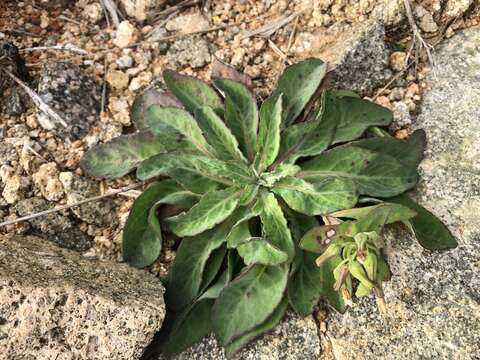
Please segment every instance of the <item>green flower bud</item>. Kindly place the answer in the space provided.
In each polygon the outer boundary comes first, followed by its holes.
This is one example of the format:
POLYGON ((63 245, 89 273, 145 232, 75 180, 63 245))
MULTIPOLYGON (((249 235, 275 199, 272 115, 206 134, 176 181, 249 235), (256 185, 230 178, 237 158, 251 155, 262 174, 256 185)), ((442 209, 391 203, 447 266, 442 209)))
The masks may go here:
POLYGON ((341 247, 335 244, 331 244, 316 260, 316 265, 320 267, 327 261, 333 257, 334 257, 340 254, 341 248, 341 247))
POLYGON ((361 262, 366 272, 369 279, 374 282, 376 280, 377 276, 377 256, 375 253, 371 251, 367 251, 365 258, 363 261, 359 261, 361 262))
POLYGON ((355 261, 350 261, 348 264, 348 269, 351 275, 355 278, 360 281, 360 283, 369 288, 372 288, 376 285, 368 278, 364 268, 363 267, 359 262, 355 261))

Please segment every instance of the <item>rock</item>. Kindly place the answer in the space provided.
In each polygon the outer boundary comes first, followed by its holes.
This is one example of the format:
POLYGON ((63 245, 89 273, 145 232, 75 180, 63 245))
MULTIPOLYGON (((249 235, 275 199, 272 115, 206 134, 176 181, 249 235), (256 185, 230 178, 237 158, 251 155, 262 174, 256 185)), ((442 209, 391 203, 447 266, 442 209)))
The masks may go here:
POLYGON ((116 31, 116 36, 113 42, 117 47, 124 48, 133 45, 137 41, 138 37, 138 31, 129 21, 125 20, 120 23, 116 31))
POLYGON ((62 183, 58 180, 59 172, 56 163, 52 162, 51 163, 43 164, 40 166, 38 171, 32 175, 33 182, 39 189, 44 198, 50 201, 55 201, 60 200, 63 196, 63 188, 62 183))
POLYGON ((394 120, 390 127, 391 130, 395 131, 399 129, 405 128, 411 125, 412 121, 408 105, 402 101, 393 102, 393 112, 394 120))
POLYGON ((199 36, 191 36, 175 41, 167 52, 166 56, 169 62, 176 67, 187 67, 198 68, 205 65, 211 61, 211 55, 208 43, 204 38, 198 35, 199 36))
POLYGON ((420 5, 416 5, 414 8, 414 12, 416 17, 419 21, 418 25, 420 29, 426 32, 435 32, 439 29, 433 18, 432 14, 429 13, 424 7, 420 5))
POLYGON ((393 52, 390 56, 390 68, 394 71, 398 72, 403 70, 406 66, 405 62, 407 54, 405 52, 399 51, 395 51, 397 52, 393 52))
POLYGON ((476 0, 447 0, 446 8, 445 11, 445 15, 449 17, 457 17, 461 15, 467 11, 474 2, 476 0))
MULTIPOLYGON (((59 212, 55 212, 44 216, 32 219, 28 221, 32 227, 34 232, 46 237, 51 241, 61 247, 78 251, 87 251, 92 245, 91 239, 76 226, 68 217, 63 215, 59 212)), ((14 206, 20 216, 24 216, 46 210, 52 207, 50 203, 39 197, 34 197, 21 200, 14 206)))
MULTIPOLYGON (((63 172, 59 174, 59 179, 65 190, 64 189, 67 199, 67 204, 72 204, 91 197, 100 195, 100 188, 99 183, 80 176, 71 172, 63 172)), ((90 202, 77 207, 74 207, 70 209, 75 216, 89 224, 94 224, 99 226, 112 225, 115 223, 114 214, 114 203, 112 199, 107 198, 96 202, 90 202)))
POLYGON ((388 68, 389 60, 388 51, 384 40, 385 34, 384 27, 378 22, 372 20, 362 24, 350 25, 343 23, 336 24, 327 30, 322 29, 315 34, 315 38, 310 55, 328 62, 330 70, 333 70, 333 86, 342 89, 348 89, 353 90, 363 95, 370 93, 373 89, 383 84, 391 76, 391 72, 388 68))
POLYGON ((404 0, 378 0, 374 2, 375 6, 370 14, 370 18, 375 19, 379 21, 387 27, 391 27, 399 25, 406 17, 405 9, 404 4, 404 0))
POLYGON ((0 353, 4 359, 61 359, 132 360, 139 359, 143 350, 160 327, 164 318, 163 286, 154 276, 123 264, 87 259, 74 252, 59 248, 50 243, 35 237, 2 237, 0 243, 0 353))
POLYGON ((57 112, 67 124, 67 128, 60 124, 55 123, 43 113, 39 113, 38 120, 43 128, 54 131, 60 137, 64 139, 75 140, 79 139, 85 135, 96 122, 99 118, 100 112, 102 92, 102 86, 97 83, 93 79, 86 75, 82 69, 76 65, 65 62, 51 62, 45 64, 38 87, 38 92, 43 101, 49 105, 53 110, 57 112))
POLYGON ((1 104, 1 110, 5 115, 12 116, 18 116, 24 113, 27 109, 27 105, 29 101, 28 96, 22 91, 17 86, 11 90, 9 94, 4 94, 4 98, 1 104))
POLYGON ((94 3, 86 5, 82 13, 82 16, 89 21, 94 24, 98 23, 104 16, 103 10, 101 5, 99 4, 101 3, 94 3))
POLYGON ((145 71, 140 73, 139 72, 138 76, 133 79, 132 80, 129 86, 129 90, 133 92, 137 91, 137 90, 150 84, 153 78, 153 77, 152 73, 148 71, 145 71))
POLYGON ((157 9, 167 1, 163 0, 120 0, 120 2, 127 15, 128 16, 136 19, 140 23, 144 21, 148 18, 151 11, 157 9))
MULTIPOLYGON (((320 340, 318 336, 318 329, 315 322, 311 316, 303 319, 289 311, 283 321, 274 329, 270 332, 263 335, 249 344, 239 352, 238 357, 243 360, 262 360, 281 359, 298 360, 319 358, 320 352, 320 340)), ((219 345, 214 336, 210 336, 174 358, 177 360, 227 360, 224 351, 219 345)), ((164 360, 163 355, 158 360, 164 360)))
POLYGON ((28 185, 28 180, 25 178, 17 174, 11 175, 6 175, 4 180, 3 178, 4 186, 2 193, 4 200, 9 204, 13 204, 22 198, 25 191, 28 185))
POLYGON ((480 161, 479 118, 480 90, 480 62, 478 56, 480 49, 480 26, 463 31, 445 42, 436 52, 436 74, 429 77, 432 90, 425 95, 421 114, 416 121, 415 127, 426 129, 427 145, 426 157, 420 167, 421 178, 418 197, 419 202, 443 220, 460 242, 458 248, 445 252, 432 252, 424 250, 405 232, 396 232, 387 239, 386 254, 394 276, 391 281, 386 283, 385 292, 388 312, 384 321, 377 313, 373 299, 369 298, 361 301, 344 315, 331 314, 328 319, 328 335, 336 359, 364 359, 381 358, 400 359, 477 359, 480 352, 480 275, 478 269, 480 258, 480 161))
POLYGON ((118 68, 122 70, 130 68, 133 66, 133 60, 131 56, 127 54, 123 54, 121 57, 116 60, 116 65, 117 63, 118 68))
POLYGON ((124 98, 113 97, 109 99, 109 103, 108 107, 112 114, 115 121, 123 125, 127 126, 131 125, 130 114, 130 107, 126 99, 124 98))
POLYGON ((110 86, 111 86, 116 89, 120 90, 125 89, 128 87, 129 79, 128 75, 125 73, 121 71, 117 70, 109 70, 107 74, 106 79, 110 86))
POLYGON ((194 32, 201 31, 208 29, 210 25, 208 21, 201 13, 196 12, 192 13, 175 17, 167 22, 165 26, 166 30, 171 31, 176 31, 182 34, 186 34, 194 32))

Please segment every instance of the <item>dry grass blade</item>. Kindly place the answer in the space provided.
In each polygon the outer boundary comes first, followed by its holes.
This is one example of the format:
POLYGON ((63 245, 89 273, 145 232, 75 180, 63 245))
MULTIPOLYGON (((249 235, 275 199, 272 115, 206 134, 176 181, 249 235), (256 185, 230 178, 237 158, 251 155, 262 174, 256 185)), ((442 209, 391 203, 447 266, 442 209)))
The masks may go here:
POLYGON ((22 87, 32 100, 39 109, 41 111, 47 115, 56 122, 60 124, 65 127, 68 127, 67 123, 49 106, 47 105, 35 91, 31 89, 21 80, 9 71, 5 69, 2 69, 5 73, 22 87))
POLYGON ((286 54, 279 48, 278 47, 272 40, 268 39, 268 44, 271 49, 285 62, 290 65, 291 63, 288 58, 286 54))
POLYGON ((0 227, 14 224, 20 222, 47 215, 56 212, 68 209, 82 205, 91 202, 100 200, 104 198, 108 197, 122 193, 125 193, 131 190, 139 187, 145 184, 143 183, 138 183, 114 190, 113 190, 104 194, 82 200, 75 203, 64 205, 51 209, 32 214, 15 219, 6 221, 0 223, 0 227))
POLYGON ((287 16, 288 15, 283 15, 268 23, 254 30, 246 32, 241 38, 244 39, 253 36, 257 36, 268 37, 274 34, 277 30, 281 28, 299 16, 304 11, 299 11, 287 16))
POLYGON ((118 27, 120 23, 118 9, 115 3, 111 0, 101 0, 101 3, 108 13, 113 23, 116 28, 118 27))
POLYGON ((186 7, 192 6, 197 4, 200 3, 200 0, 184 0, 179 3, 175 5, 169 7, 164 10, 161 11, 156 13, 155 16, 154 20, 155 22, 162 19, 167 16, 171 15, 173 13, 177 12, 182 9, 186 7))
POLYGON ((83 55, 88 55, 89 53, 83 49, 79 48, 72 44, 67 44, 63 45, 61 44, 57 44, 59 45, 51 46, 43 46, 27 48, 21 49, 20 52, 42 51, 46 50, 67 51, 83 55))
POLYGON ((424 50, 427 56, 429 62, 434 72, 435 72, 434 66, 435 62, 432 54, 433 46, 427 43, 423 38, 413 16, 410 0, 404 0, 404 4, 406 12, 407 18, 412 29, 413 34, 412 43, 406 57, 405 62, 405 66, 407 65, 411 56, 413 51, 415 50, 415 71, 417 70, 418 62, 418 58, 422 50, 424 50))

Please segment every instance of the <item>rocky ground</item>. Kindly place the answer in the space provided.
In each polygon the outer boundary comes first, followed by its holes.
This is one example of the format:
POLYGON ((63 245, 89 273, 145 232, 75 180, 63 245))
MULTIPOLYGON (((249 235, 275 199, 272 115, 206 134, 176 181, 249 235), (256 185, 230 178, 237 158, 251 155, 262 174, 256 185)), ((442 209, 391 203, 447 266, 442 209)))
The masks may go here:
MULTIPOLYGON (((401 350, 410 344, 410 337, 428 336, 440 340, 429 343, 435 350, 413 348, 411 354, 444 358, 472 358, 474 350, 478 354, 478 318, 467 317, 479 312, 478 279, 471 267, 480 260, 473 255, 479 227, 473 214, 478 213, 479 188, 471 179, 478 171, 478 143, 473 126, 478 125, 479 38, 480 6, 476 0, 434 0, 412 1, 410 22, 403 0, 190 1, 178 2, 162 0, 119 0, 119 12, 110 13, 99 0, 66 0, 32 1, 2 1, 0 8, 0 66, 18 77, 62 118, 56 119, 42 113, 20 86, 2 71, 0 75, 0 222, 84 199, 135 183, 133 175, 114 181, 100 181, 87 177, 77 165, 83 153, 92 146, 133 130, 128 111, 136 95, 151 86, 162 86, 161 74, 164 69, 171 68, 209 80, 219 60, 234 66, 249 76, 259 100, 267 96, 286 65, 313 55, 327 60, 333 71, 333 85, 354 90, 394 111, 396 121, 391 130, 400 138, 406 137, 416 127, 424 127, 430 135, 429 158, 422 167, 421 199, 450 225, 462 243, 457 255, 422 259, 411 245, 392 245, 391 252, 401 274, 406 269, 423 269, 419 278, 397 277, 386 291, 387 298, 398 311, 392 319, 398 329, 378 338, 385 328, 368 301, 360 304, 345 317, 320 313, 303 321, 292 316, 267 338, 259 340, 243 357, 253 359, 316 357, 320 356, 350 359, 363 352, 367 356, 379 356, 388 349, 395 349, 392 359, 417 357, 401 350), (410 49, 414 40, 412 30, 416 25, 431 50, 433 60, 424 49, 410 49), (448 321, 456 322, 451 333, 441 335, 437 327, 449 327, 448 321), (473 331, 476 322, 477 331, 461 338, 460 329, 469 326, 473 331), (296 342, 292 343, 290 328, 298 328, 296 342), (452 276, 432 285, 444 272, 452 276), (453 286, 463 275, 466 286, 453 286), (394 292, 400 287, 407 293, 403 298, 394 292), (440 149, 444 156, 436 157, 434 149, 440 149), (398 340, 403 330, 411 335, 398 340), (23 67, 15 59, 19 57, 26 61, 23 67), (429 298, 439 298, 437 307, 429 298), (396 348, 386 346, 395 340, 396 348), (439 64, 432 72, 432 61, 439 64), (410 288, 411 281, 420 285, 410 288)), ((138 189, 126 193, 25 222, 0 227, 0 235, 39 235, 63 247, 83 252, 84 257, 120 261, 121 231, 138 189)), ((167 243, 160 258, 148 271, 164 277, 176 254, 167 243)), ((220 351, 211 338, 193 352, 200 358, 211 351, 220 351)))

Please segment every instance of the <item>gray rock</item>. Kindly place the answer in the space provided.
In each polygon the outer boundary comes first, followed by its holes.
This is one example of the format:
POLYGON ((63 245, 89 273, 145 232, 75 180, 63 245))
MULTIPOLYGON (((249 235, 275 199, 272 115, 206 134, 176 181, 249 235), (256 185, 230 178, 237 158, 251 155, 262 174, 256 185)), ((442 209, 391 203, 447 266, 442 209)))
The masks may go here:
MULTIPOLYGON (((91 239, 76 226, 68 217, 56 212, 40 217, 29 220, 29 222, 32 227, 33 231, 38 233, 61 247, 78 251, 87 251, 92 245, 91 239)), ((24 216, 41 211, 46 210, 50 208, 50 204, 41 197, 34 197, 21 200, 14 206, 20 216, 24 216)))
POLYGON ((119 2, 122 8, 124 9, 127 16, 134 18, 141 23, 147 19, 151 15, 152 11, 157 10, 167 1, 165 0, 120 0, 119 2))
POLYGON ((63 62, 48 62, 43 69, 38 87, 38 92, 40 96, 53 110, 57 112, 67 124, 67 128, 53 121, 43 113, 39 114, 38 119, 41 126, 48 130, 52 130, 60 137, 64 139, 75 140, 79 139, 84 136, 99 118, 101 102, 102 87, 91 78, 86 75, 81 68, 74 64, 63 62))
POLYGON ((28 102, 28 97, 17 87, 11 90, 10 94, 5 97, 2 102, 2 109, 1 109, 3 113, 9 116, 18 116, 22 114, 26 111, 28 102))
POLYGON ((458 248, 445 252, 431 252, 424 250, 406 232, 396 232, 387 238, 386 254, 394 275, 391 281, 385 284, 385 293, 388 312, 384 320, 379 316, 372 299, 361 300, 344 315, 330 314, 328 321, 328 336, 336 359, 477 359, 480 352, 480 274, 477 267, 480 261, 480 141, 478 136, 480 129, 480 27, 475 27, 458 34, 447 41, 438 49, 436 75, 429 78, 433 90, 425 96, 421 115, 417 118, 416 127, 426 129, 428 141, 426 156, 420 167, 421 178, 418 197, 419 202, 443 220, 459 240, 458 248))
POLYGON ((154 334, 160 327, 164 318, 163 286, 154 276, 123 264, 104 262, 83 258, 80 254, 56 247, 52 243, 33 237, 0 238, 0 359, 26 359, 49 360, 53 359, 126 360, 138 359, 154 334))
POLYGON ((362 95, 367 95, 375 88, 385 83, 391 75, 389 68, 389 54, 385 42, 385 31, 383 26, 380 22, 374 21, 369 21, 363 24, 353 25, 342 23, 335 24, 325 33, 318 33, 320 46, 314 51, 314 56, 328 62, 330 70, 333 70, 333 86, 337 88, 354 90, 362 95))
MULTIPOLYGON (((260 360, 283 359, 293 360, 316 359, 320 356, 320 340, 318 334, 318 329, 315 322, 311 316, 304 319, 289 311, 283 321, 274 329, 270 332, 258 338, 248 345, 236 355, 236 359, 247 360, 260 360)), ((181 354, 175 357, 176 360, 226 360, 224 351, 213 336, 209 336, 199 343, 181 354)), ((159 360, 164 360, 164 357, 160 357, 159 360)))
POLYGON ((198 68, 203 66, 211 61, 211 55, 209 45, 206 39, 198 35, 199 36, 191 36, 177 40, 171 46, 167 52, 166 56, 169 62, 177 67, 187 67, 198 68))

